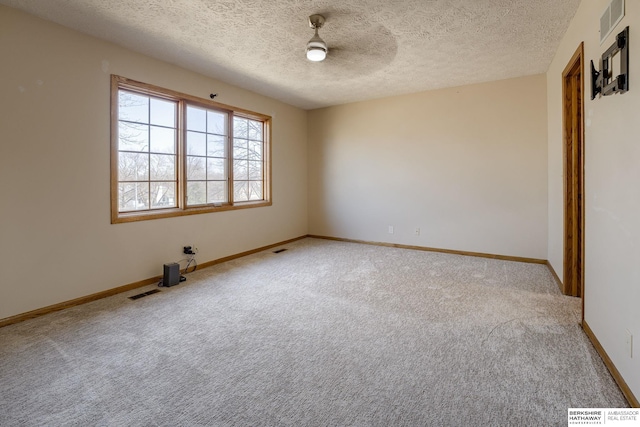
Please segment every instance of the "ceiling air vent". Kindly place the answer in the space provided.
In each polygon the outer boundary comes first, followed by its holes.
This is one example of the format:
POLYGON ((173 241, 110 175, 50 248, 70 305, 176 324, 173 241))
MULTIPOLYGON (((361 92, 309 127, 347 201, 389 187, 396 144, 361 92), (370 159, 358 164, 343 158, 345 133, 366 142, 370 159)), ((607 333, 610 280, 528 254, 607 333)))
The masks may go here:
POLYGON ((600 19, 600 43, 602 44, 607 37, 613 30, 616 26, 622 19, 625 13, 625 5, 624 0, 613 0, 605 10, 602 15, 600 19))

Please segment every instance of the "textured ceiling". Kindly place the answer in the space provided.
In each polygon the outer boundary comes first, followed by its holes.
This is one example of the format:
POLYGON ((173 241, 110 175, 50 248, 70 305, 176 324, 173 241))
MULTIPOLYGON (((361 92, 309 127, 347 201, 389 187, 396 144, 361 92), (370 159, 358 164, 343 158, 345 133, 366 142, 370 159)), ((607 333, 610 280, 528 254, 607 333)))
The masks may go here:
POLYGON ((545 72, 581 0, 271 0, 0 0, 4 4, 143 53, 306 109, 414 92, 535 74, 545 72), (323 14, 327 20, 319 35, 328 43, 329 53, 325 62, 313 63, 305 59, 305 44, 313 35, 306 18, 313 13, 323 14))

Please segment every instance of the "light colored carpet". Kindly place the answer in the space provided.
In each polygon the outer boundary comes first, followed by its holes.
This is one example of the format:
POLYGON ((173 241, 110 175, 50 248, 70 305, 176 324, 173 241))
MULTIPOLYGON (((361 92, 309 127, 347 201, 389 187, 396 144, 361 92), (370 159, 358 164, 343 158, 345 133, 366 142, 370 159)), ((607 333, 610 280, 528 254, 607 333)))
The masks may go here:
POLYGON ((567 407, 624 407, 628 405, 579 325, 580 299, 561 296, 546 266, 305 238, 286 246, 288 250, 277 255, 270 250, 192 273, 185 283, 135 301, 126 298, 152 288, 144 288, 0 329, 0 426, 38 426, 364 426, 567 425, 567 407))

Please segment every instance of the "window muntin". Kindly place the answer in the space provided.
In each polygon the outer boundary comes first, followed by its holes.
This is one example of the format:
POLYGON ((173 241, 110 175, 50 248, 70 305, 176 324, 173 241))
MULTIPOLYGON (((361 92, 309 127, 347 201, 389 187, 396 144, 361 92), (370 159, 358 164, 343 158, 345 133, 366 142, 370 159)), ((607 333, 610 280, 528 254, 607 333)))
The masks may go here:
POLYGON ((270 205, 270 117, 112 75, 112 223, 124 222, 270 205))
POLYGON ((229 114, 226 112, 208 109, 187 105, 186 110, 187 125, 186 140, 186 178, 187 182, 186 193, 186 206, 194 206, 212 204, 220 204, 229 202, 228 189, 228 131, 229 114))
POLYGON ((118 94, 118 206, 119 212, 139 211, 177 207, 177 128, 176 124, 177 102, 170 101, 121 89, 118 94))

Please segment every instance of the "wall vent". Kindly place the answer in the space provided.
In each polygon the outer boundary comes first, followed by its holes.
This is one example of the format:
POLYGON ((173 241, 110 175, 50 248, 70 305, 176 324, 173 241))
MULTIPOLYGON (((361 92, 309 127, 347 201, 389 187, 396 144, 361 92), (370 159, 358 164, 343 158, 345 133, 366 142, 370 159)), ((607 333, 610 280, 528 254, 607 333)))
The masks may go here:
POLYGON ((625 14, 625 0, 612 0, 603 13, 600 19, 600 43, 602 44, 609 34, 613 31, 617 24, 621 21, 625 14))

